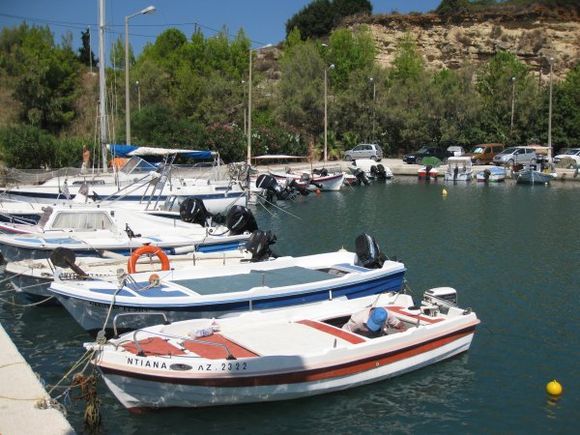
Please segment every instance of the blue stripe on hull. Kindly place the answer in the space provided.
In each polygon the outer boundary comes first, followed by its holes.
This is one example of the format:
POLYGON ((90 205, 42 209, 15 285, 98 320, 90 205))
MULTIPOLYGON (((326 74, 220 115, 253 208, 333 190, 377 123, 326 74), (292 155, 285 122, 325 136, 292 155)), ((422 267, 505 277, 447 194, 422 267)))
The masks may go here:
MULTIPOLYGON (((224 193, 206 194, 194 194, 174 195, 176 194, 155 196, 155 200, 164 201, 175 196, 186 197, 195 197, 203 200, 216 199, 229 199, 238 198, 244 196, 246 192, 234 192, 225 194, 224 193)), ((55 193, 35 192, 31 192, 15 190, 14 191, 8 190, 0 190, 0 193, 6 193, 4 194, 32 198, 39 198, 51 200, 65 200, 66 198, 61 194, 55 193)), ((101 195, 107 198, 107 200, 118 201, 124 201, 143 202, 143 195, 129 195, 123 196, 111 195, 113 196, 101 195)), ((70 196, 71 199, 76 196, 72 193, 70 196)))
MULTIPOLYGON (((387 276, 356 284, 343 286, 336 289, 324 289, 309 293, 303 293, 279 297, 273 296, 261 299, 252 299, 252 309, 272 309, 323 301, 329 299, 329 291, 332 291, 333 298, 342 297, 353 299, 391 291, 397 292, 401 290, 403 283, 404 271, 387 276)), ((189 313, 209 312, 222 313, 226 312, 249 311, 250 300, 244 300, 235 302, 207 305, 186 306, 152 305, 145 305, 121 304, 117 302, 115 306, 119 308, 125 307, 129 310, 134 309, 145 309, 149 311, 155 311, 189 313)), ((71 296, 59 294, 60 297, 67 299, 71 296)), ((108 303, 98 303, 99 305, 108 306, 108 303)))

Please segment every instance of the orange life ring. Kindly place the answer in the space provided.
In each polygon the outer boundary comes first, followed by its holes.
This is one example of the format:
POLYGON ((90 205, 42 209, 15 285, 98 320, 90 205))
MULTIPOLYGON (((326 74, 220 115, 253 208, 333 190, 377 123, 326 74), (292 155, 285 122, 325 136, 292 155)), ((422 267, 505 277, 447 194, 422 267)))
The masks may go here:
POLYGON ((136 273, 136 265, 140 256, 149 254, 157 256, 161 264, 161 270, 165 271, 170 270, 170 265, 168 257, 162 249, 156 246, 149 245, 145 245, 136 249, 132 254, 128 262, 127 270, 131 274, 136 273))

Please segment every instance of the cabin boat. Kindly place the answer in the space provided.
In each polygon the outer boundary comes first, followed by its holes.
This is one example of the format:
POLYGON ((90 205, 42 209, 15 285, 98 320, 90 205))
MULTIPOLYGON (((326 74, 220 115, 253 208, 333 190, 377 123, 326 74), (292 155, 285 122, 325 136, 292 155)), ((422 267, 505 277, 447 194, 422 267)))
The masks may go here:
POLYGON ((546 185, 550 183, 556 177, 556 173, 548 173, 537 170, 531 167, 528 167, 521 170, 516 173, 516 184, 525 184, 536 185, 534 184, 546 185))
MULTIPOLYGON (((6 261, 15 261, 28 258, 47 258, 57 247, 65 247, 82 256, 97 256, 102 257, 111 254, 129 255, 131 251, 145 244, 153 244, 164 250, 166 254, 175 254, 191 252, 195 250, 207 252, 236 249, 244 245, 251 231, 255 230, 255 219, 248 217, 248 230, 240 228, 232 233, 227 226, 204 226, 175 219, 171 221, 165 218, 153 216, 124 209, 110 208, 83 207, 74 208, 58 206, 45 208, 42 216, 36 225, 17 223, 0 223, 1 230, 12 234, 0 234, 0 248, 6 261)), ((237 208, 231 208, 230 213, 234 213, 237 208)), ((249 214, 249 210, 242 208, 249 214)))
POLYGON ((471 158, 466 156, 453 156, 448 158, 447 163, 447 168, 445 174, 445 181, 471 181, 473 176, 472 163, 471 158))
POLYGON ((457 307, 455 289, 439 288, 426 291, 420 306, 416 306, 411 296, 406 294, 388 293, 349 300, 341 297, 314 305, 295 307, 273 312, 255 311, 231 318, 200 319, 160 325, 137 330, 110 340, 105 344, 86 343, 85 348, 94 352, 92 362, 100 371, 107 386, 124 407, 134 411, 152 408, 179 407, 200 407, 295 399, 339 391, 380 381, 448 359, 469 349, 479 321, 474 312, 457 307), (383 307, 406 325, 405 331, 369 338, 341 328, 352 314, 369 307, 383 307))
POLYGON ((132 274, 128 277, 120 276, 118 280, 110 281, 99 279, 60 279, 56 276, 49 290, 85 330, 92 331, 113 327, 113 317, 119 313, 132 313, 136 315, 119 319, 118 326, 124 329, 134 329, 146 323, 151 312, 163 312, 171 321, 203 317, 216 317, 227 314, 266 309, 278 309, 340 298, 354 299, 387 291, 401 291, 405 269, 401 262, 378 259, 366 262, 368 252, 358 254, 344 250, 333 252, 296 257, 289 256, 258 262, 233 264, 227 267, 186 270, 170 270, 157 273, 155 278, 149 273, 132 274))

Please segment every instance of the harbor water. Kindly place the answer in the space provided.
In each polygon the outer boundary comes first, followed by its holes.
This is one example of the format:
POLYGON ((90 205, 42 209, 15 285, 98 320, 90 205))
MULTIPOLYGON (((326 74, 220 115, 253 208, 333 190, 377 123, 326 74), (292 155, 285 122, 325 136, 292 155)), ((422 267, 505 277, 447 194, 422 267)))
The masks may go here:
MULTIPOLYGON (((391 182, 302 197, 291 203, 254 210, 261 228, 270 229, 279 237, 274 249, 278 255, 301 255, 345 248, 353 251, 355 237, 364 231, 374 236, 385 253, 406 263, 409 288, 417 298, 429 287, 450 286, 457 289, 460 307, 471 307, 482 319, 469 352, 447 361, 389 380, 342 392, 288 402, 256 404, 233 407, 198 409, 173 409, 134 415, 124 409, 101 382, 100 391, 103 434, 191 433, 431 433, 576 433, 580 414, 580 218, 580 189, 573 183, 554 183, 550 186, 517 186, 511 182, 498 185, 419 183, 414 179, 399 179, 391 182), (565 390, 559 399, 550 399, 545 392, 545 384, 556 377, 565 390)), ((81 343, 92 340, 60 307, 32 307, 27 309, 0 303, 0 321, 25 358, 47 384, 54 384, 84 352, 81 343)), ((78 432, 83 432, 83 407, 74 394, 66 402, 69 420, 78 432)))

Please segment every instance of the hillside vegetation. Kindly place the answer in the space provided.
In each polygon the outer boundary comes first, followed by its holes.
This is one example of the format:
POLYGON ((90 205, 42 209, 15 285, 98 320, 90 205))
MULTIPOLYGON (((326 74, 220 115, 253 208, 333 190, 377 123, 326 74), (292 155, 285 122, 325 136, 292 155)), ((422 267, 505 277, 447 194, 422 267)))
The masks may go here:
MULTIPOLYGON (((324 70, 328 78, 329 149, 331 158, 340 158, 341 152, 364 140, 380 143, 389 154, 398 154, 424 144, 468 146, 486 142, 502 142, 508 144, 547 143, 549 65, 542 65, 544 80, 538 81, 534 70, 511 52, 498 49, 480 63, 437 69, 430 68, 411 33, 404 33, 392 43, 392 61, 386 67, 378 64, 379 48, 369 25, 333 28, 322 40, 302 35, 298 28, 291 29, 285 42, 278 46, 253 52, 252 141, 254 154, 285 153, 320 158, 323 141, 324 70), (512 97, 514 102, 514 122, 511 126, 512 97)), ((132 140, 133 144, 217 150, 227 162, 245 159, 248 88, 248 52, 252 44, 242 30, 232 39, 223 31, 208 38, 197 29, 189 36, 176 29, 168 29, 136 56, 131 56, 132 140)), ((91 57, 85 46, 75 50, 67 43, 56 44, 49 28, 25 25, 3 29, 0 35, 0 151, 7 165, 19 167, 52 167, 80 163, 82 143, 96 148, 97 75, 88 67, 91 57)), ((552 139, 556 147, 580 144, 580 66, 577 61, 567 74, 553 83, 552 139)), ((117 69, 107 69, 111 143, 124 143, 124 97, 123 44, 119 39, 111 52, 117 69)), ((421 15, 411 15, 406 19, 423 19, 421 15)), ((371 21, 380 17, 366 16, 371 21)))

